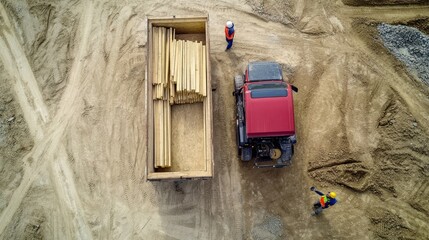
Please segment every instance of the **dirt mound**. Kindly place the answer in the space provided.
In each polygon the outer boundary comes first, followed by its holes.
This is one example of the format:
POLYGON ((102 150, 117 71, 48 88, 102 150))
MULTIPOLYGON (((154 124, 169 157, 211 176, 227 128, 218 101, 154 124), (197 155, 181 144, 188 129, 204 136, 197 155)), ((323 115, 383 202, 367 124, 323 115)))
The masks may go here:
POLYGON ((407 226, 407 222, 399 216, 386 209, 372 209, 369 213, 372 226, 372 229, 377 237, 383 239, 414 239, 418 236, 407 226))
POLYGON ((280 1, 270 0, 266 1, 258 0, 246 0, 246 3, 251 6, 252 10, 255 14, 268 21, 272 21, 277 22, 288 25, 294 24, 298 20, 294 16, 294 5, 293 1, 280 1))
POLYGON ((34 144, 30 134, 21 109, 18 103, 14 97, 13 89, 11 89, 11 84, 12 80, 6 75, 1 62, 0 63, 0 90, 1 94, 0 99, 0 193, 0 213, 6 207, 11 197, 14 190, 19 184, 22 179, 23 173, 23 163, 19 160, 27 153, 31 150, 34 144))
POLYGON ((428 4, 426 0, 376 0, 378 1, 370 0, 342 0, 343 3, 347 5, 356 6, 374 6, 391 5, 395 5, 414 4, 428 4))

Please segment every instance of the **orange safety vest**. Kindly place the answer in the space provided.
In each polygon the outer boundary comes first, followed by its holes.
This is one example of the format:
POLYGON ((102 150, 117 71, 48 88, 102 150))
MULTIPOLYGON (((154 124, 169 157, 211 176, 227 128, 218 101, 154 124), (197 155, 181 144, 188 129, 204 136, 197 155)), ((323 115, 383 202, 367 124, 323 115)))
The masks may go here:
POLYGON ((326 203, 330 202, 329 201, 328 197, 325 195, 320 198, 320 203, 323 208, 325 207, 326 203))
POLYGON ((225 35, 228 40, 232 40, 234 37, 235 31, 231 34, 229 34, 229 28, 225 26, 225 35))

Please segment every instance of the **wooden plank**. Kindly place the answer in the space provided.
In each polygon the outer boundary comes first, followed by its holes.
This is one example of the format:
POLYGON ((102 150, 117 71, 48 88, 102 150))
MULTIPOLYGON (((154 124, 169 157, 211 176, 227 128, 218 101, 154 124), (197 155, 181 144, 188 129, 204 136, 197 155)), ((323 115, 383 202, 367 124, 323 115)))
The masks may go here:
POLYGON ((172 104, 174 103, 175 92, 174 88, 174 84, 171 80, 170 83, 170 96, 169 103, 172 104))
POLYGON ((176 51, 175 68, 175 74, 174 78, 176 85, 176 89, 175 87, 176 92, 178 91, 179 87, 179 83, 181 76, 179 74, 179 63, 181 60, 181 55, 180 48, 181 50, 180 42, 178 41, 176 41, 176 51))
POLYGON ((206 48, 207 47, 203 46, 203 77, 202 75, 203 79, 203 96, 206 96, 207 94, 207 63, 206 48))
POLYGON ((160 98, 160 84, 156 84, 158 85, 155 85, 156 91, 156 100, 159 100, 160 98))
POLYGON ((155 100, 156 98, 156 89, 157 91, 156 85, 151 85, 152 91, 152 100, 155 100))
POLYGON ((161 28, 161 84, 164 85, 165 77, 165 28, 161 28))
POLYGON ((182 72, 182 67, 183 55, 182 41, 178 41, 178 47, 176 63, 177 64, 176 69, 177 84, 176 85, 176 91, 181 91, 182 85, 182 77, 183 79, 182 72))
POLYGON ((153 102, 152 100, 153 106, 153 107, 155 114, 152 116, 154 125, 153 129, 154 141, 154 167, 157 168, 158 168, 159 164, 158 163, 158 154, 157 137, 158 130, 157 125, 157 119, 156 115, 157 111, 157 105, 155 99, 153 102))
POLYGON ((192 59, 191 52, 192 46, 190 41, 187 41, 187 91, 191 91, 191 57, 192 59))
POLYGON ((169 103, 167 103, 167 157, 167 164, 170 168, 172 166, 171 161, 171 107, 169 103))
POLYGON ((168 83, 170 78, 169 69, 170 69, 169 65, 170 53, 170 37, 171 39, 170 33, 170 29, 166 29, 165 44, 166 48, 165 57, 165 78, 164 87, 168 88, 168 83))
POLYGON ((183 53, 182 58, 181 68, 182 70, 182 79, 181 85, 182 83, 181 89, 182 93, 186 88, 186 67, 185 69, 186 61, 186 42, 182 42, 182 48, 183 46, 182 53, 183 53))
MULTIPOLYGON (((173 27, 172 30, 171 40, 173 48, 172 49, 172 61, 170 62, 171 66, 171 70, 170 68, 171 74, 172 76, 171 81, 176 81, 174 76, 175 72, 175 68, 176 66, 175 62, 176 58, 176 44, 177 42, 175 38, 175 30, 173 27)), ((174 96, 174 92, 172 92, 173 97, 174 96)), ((174 88, 174 85, 173 86, 174 88)))
POLYGON ((213 177, 211 171, 210 172, 206 171, 178 171, 174 172, 154 172, 148 173, 147 179, 152 180, 181 180, 189 178, 189 179, 194 178, 209 178, 213 177))
MULTIPOLYGON (((186 90, 187 86, 187 72, 186 68, 187 60, 186 62, 187 56, 187 45, 185 40, 183 43, 184 50, 183 48, 183 59, 182 66, 183 72, 182 77, 183 75, 182 84, 182 92, 184 92, 186 90)), ((182 96, 183 98, 183 95, 182 96)))
POLYGON ((174 68, 174 77, 173 79, 176 84, 177 84, 177 82, 178 74, 177 76, 178 70, 179 53, 179 42, 176 40, 174 40, 175 50, 174 68))
POLYGON ((183 43, 184 48, 183 51, 184 56, 183 57, 182 67, 183 71, 182 88, 182 92, 186 91, 187 87, 187 67, 186 69, 187 63, 187 43, 185 40, 183 43))
POLYGON ((163 141, 164 128, 163 127, 163 102, 162 100, 158 100, 159 110, 159 114, 160 112, 158 119, 160 132, 159 133, 159 148, 160 152, 159 155, 159 159, 160 167, 164 167, 164 163, 163 158, 164 158, 163 153, 164 153, 163 148, 164 148, 163 141))
POLYGON ((195 42, 190 42, 190 63, 190 67, 191 87, 191 91, 195 92, 196 88, 196 66, 195 68, 196 62, 196 48, 195 50, 196 45, 195 42))
POLYGON ((175 40, 175 54, 174 67, 174 71, 173 76, 174 74, 173 80, 175 84, 176 88, 174 89, 176 90, 178 82, 178 69, 177 65, 178 67, 179 50, 179 42, 175 40))
POLYGON ((153 29, 152 42, 152 46, 153 46, 152 51, 153 55, 152 58, 153 74, 152 81, 153 84, 156 84, 157 78, 157 60, 158 56, 157 51, 158 50, 157 46, 158 40, 157 42, 158 36, 158 28, 154 27, 153 29))
MULTIPOLYGON (((162 55, 162 40, 161 42, 162 36, 162 30, 163 29, 159 28, 158 37, 158 51, 157 66, 158 70, 157 71, 157 82, 155 83, 159 84, 161 83, 162 75, 162 67, 161 63, 162 55)), ((159 90, 158 93, 159 95, 159 90)))
POLYGON ((164 118, 164 112, 163 101, 161 100, 159 100, 160 106, 159 125, 161 126, 160 129, 160 135, 159 133, 160 141, 160 148, 159 146, 160 152, 160 165, 161 167, 165 167, 164 156, 164 118))
POLYGON ((156 36, 156 27, 152 28, 152 37, 151 42, 150 42, 152 47, 151 52, 150 58, 151 62, 152 70, 152 74, 151 78, 152 80, 152 84, 155 84, 156 74, 155 68, 153 66, 155 65, 156 61, 156 54, 154 54, 156 51, 156 46, 155 42, 156 36))
POLYGON ((204 160, 207 161, 207 142, 206 135, 207 137, 206 123, 206 118, 211 116, 207 113, 207 109, 205 105, 203 105, 203 117, 204 115, 203 122, 203 135, 204 133, 203 142, 203 146, 204 151, 203 156, 204 156, 204 160))
POLYGON ((153 172, 155 170, 154 165, 154 149, 153 142, 154 144, 153 133, 153 91, 150 90, 153 86, 153 75, 154 67, 153 62, 154 64, 153 45, 154 44, 153 37, 153 27, 151 22, 147 20, 147 27, 148 47, 146 50, 146 55, 152 60, 147 62, 146 71, 148 77, 145 86, 146 97, 145 102, 146 114, 145 118, 147 123, 146 126, 146 136, 142 136, 145 138, 147 144, 146 155, 146 164, 147 168, 145 170, 146 179, 149 172, 153 172))
POLYGON ((205 27, 206 43, 205 43, 207 51, 207 55, 205 64, 206 70, 205 74, 206 80, 206 84, 210 87, 209 91, 205 92, 207 97, 205 97, 204 102, 209 118, 205 120, 207 123, 206 128, 207 132, 206 136, 207 142, 206 141, 207 149, 206 147, 207 153, 207 167, 206 171, 209 175, 213 175, 214 161, 213 162, 214 157, 213 144, 213 129, 212 106, 212 93, 211 89, 212 87, 211 76, 210 53, 210 34, 208 21, 205 22, 205 27))
POLYGON ((201 94, 203 85, 202 82, 203 66, 203 50, 202 46, 203 48, 202 41, 199 45, 199 67, 200 65, 199 70, 199 91, 198 91, 201 96, 203 94, 201 94))
POLYGON ((202 49, 200 48, 201 44, 199 41, 196 45, 196 53, 195 76, 196 77, 195 81, 196 87, 195 85, 195 90, 198 94, 200 91, 200 86, 201 76, 200 72, 201 62, 201 51, 202 49))
POLYGON ((167 106, 166 108, 167 101, 162 101, 163 103, 163 140, 163 164, 164 162, 163 166, 166 167, 168 166, 167 157, 167 120, 167 106))
POLYGON ((161 89, 161 84, 158 84, 156 85, 157 89, 157 99, 161 99, 162 94, 161 93, 162 87, 161 89))
POLYGON ((159 140, 160 142, 159 135, 159 130, 160 132, 159 125, 159 118, 158 120, 159 114, 159 102, 160 101, 156 100, 154 102, 154 112, 155 114, 153 115, 154 119, 154 138, 155 142, 154 146, 155 150, 155 168, 161 167, 160 166, 160 151, 159 146, 160 148, 159 140))

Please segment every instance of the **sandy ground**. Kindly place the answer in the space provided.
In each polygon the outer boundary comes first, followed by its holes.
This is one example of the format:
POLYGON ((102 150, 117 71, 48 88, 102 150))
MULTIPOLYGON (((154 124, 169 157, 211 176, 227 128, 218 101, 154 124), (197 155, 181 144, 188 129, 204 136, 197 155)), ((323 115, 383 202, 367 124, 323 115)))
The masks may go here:
MULTIPOLYGON (((429 89, 384 49, 377 35, 376 26, 379 22, 408 24, 427 32, 429 9, 428 5, 350 6, 339 1, 292 0, 288 1, 258 0, 217 2, 175 0, 171 1, 26 1, 0 0, 0 239, 337 239, 429 239, 429 89), (144 175, 145 163, 145 114, 146 16, 195 15, 209 13, 212 78, 217 88, 213 93, 214 124, 215 174, 212 180, 174 182, 147 182, 144 175), (293 165, 285 169, 253 169, 251 165, 242 164, 236 155, 234 121, 233 76, 242 72, 248 62, 256 60, 274 60, 280 62, 289 81, 299 87, 299 93, 295 95, 295 110, 298 140, 293 165), (310 216, 311 204, 318 197, 308 189, 314 184, 323 191, 337 191, 339 203, 316 218, 310 216), (226 52, 222 25, 229 19, 235 21, 237 33, 232 51, 226 52)), ((365 5, 369 1, 343 1, 355 5, 365 5)), ((421 1, 379 1, 383 3, 425 2, 421 1)))

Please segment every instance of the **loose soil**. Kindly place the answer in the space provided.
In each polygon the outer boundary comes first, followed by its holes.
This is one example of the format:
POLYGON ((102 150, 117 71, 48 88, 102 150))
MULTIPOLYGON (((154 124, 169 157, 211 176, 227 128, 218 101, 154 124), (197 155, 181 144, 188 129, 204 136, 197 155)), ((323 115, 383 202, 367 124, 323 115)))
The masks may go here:
MULTIPOLYGON (((263 1, 257 0, 218 2, 176 0, 172 1, 24 1, 0 0, 0 239, 341 239, 429 239, 429 219, 429 89, 384 47, 376 29, 379 23, 408 25, 428 33, 429 6, 421 3, 427 1, 379 1, 375 8, 367 1, 263 1), (216 89, 213 93, 214 151, 214 178, 209 180, 165 182, 149 182, 145 180, 146 142, 145 77, 147 16, 197 15, 209 14, 212 80, 216 89), (234 76, 242 73, 249 61, 277 61, 283 66, 285 78, 300 89, 294 96, 297 136, 293 165, 283 169, 254 169, 251 163, 241 163, 236 151, 234 99, 231 95, 234 76), (310 216, 312 203, 319 197, 308 189, 314 185, 323 192, 337 191, 338 203, 316 217, 310 216), (232 51, 225 52, 224 23, 231 18, 237 29, 232 51)), ((190 146, 179 155, 199 154, 190 146)))

